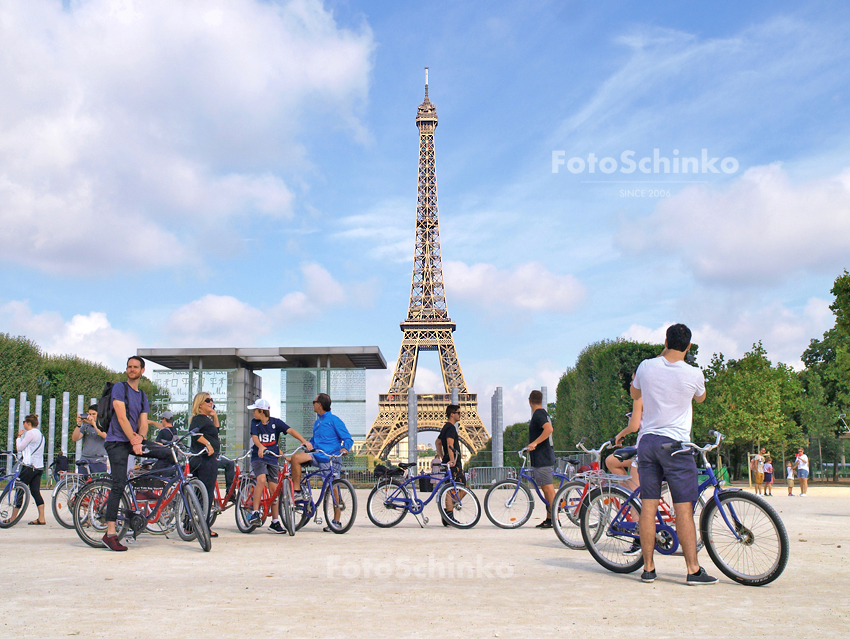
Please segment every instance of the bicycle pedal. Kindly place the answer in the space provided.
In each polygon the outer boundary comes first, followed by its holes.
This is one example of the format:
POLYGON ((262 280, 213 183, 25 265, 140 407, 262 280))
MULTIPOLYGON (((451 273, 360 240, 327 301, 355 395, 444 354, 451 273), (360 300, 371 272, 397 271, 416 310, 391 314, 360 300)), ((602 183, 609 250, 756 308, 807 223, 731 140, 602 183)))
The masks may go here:
POLYGON ((426 526, 429 522, 429 518, 423 516, 422 519, 425 525, 426 523, 426 526))
POLYGON ((324 523, 323 522, 322 518, 317 517, 315 520, 315 523, 320 526, 324 523))

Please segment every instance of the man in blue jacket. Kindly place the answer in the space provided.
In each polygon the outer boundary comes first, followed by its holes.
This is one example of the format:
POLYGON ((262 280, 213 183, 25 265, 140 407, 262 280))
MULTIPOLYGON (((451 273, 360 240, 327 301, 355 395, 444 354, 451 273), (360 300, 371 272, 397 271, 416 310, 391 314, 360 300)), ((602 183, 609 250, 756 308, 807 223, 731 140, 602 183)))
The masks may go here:
MULTIPOLYGON (((345 425, 340 418, 330 412, 331 404, 331 398, 326 393, 319 393, 313 401, 313 408, 317 415, 313 428, 313 432, 310 442, 313 448, 313 452, 300 452, 293 455, 291 459, 293 482, 294 486, 300 487, 302 465, 313 465, 323 469, 333 467, 334 476, 339 477, 341 470, 341 463, 339 459, 332 459, 317 451, 321 450, 330 455, 346 455, 353 445, 353 440, 345 425)), ((332 524, 338 526, 341 512, 338 508, 334 508, 334 520, 332 524)), ((296 500, 302 499, 306 500, 310 497, 299 492, 295 496, 296 500)))

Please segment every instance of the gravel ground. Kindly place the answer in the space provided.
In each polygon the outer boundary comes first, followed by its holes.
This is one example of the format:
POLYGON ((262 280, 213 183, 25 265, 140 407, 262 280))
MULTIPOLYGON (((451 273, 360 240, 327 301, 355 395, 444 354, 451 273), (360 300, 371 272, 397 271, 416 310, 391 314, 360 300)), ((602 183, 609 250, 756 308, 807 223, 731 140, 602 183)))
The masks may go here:
POLYGON ((411 515, 393 529, 378 529, 366 518, 366 491, 358 490, 359 510, 355 526, 346 535, 325 534, 313 521, 291 538, 261 530, 245 536, 236 529, 232 509, 222 515, 214 528, 220 533, 210 553, 203 553, 197 544, 143 534, 126 554, 93 549, 53 521, 46 492, 48 526, 30 527, 24 523, 36 515, 33 504, 21 524, 0 532, 3 582, 10 588, 0 596, 0 637, 246 637, 282 634, 298 637, 493 637, 564 636, 574 630, 604 636, 623 631, 630 637, 739 636, 758 634, 829 637, 850 636, 850 487, 811 487, 808 498, 788 498, 779 485, 771 502, 780 513, 791 540, 791 558, 783 575, 768 587, 752 588, 735 584, 721 575, 703 550, 700 563, 721 582, 711 587, 689 588, 684 585, 685 569, 681 557, 658 557, 658 581, 650 585, 639 584, 639 572, 622 576, 605 571, 585 552, 563 548, 551 530, 534 530, 544 514, 538 502, 530 523, 515 532, 495 528, 484 515, 474 530, 444 529, 433 503, 425 510, 432 523, 421 529, 411 515))

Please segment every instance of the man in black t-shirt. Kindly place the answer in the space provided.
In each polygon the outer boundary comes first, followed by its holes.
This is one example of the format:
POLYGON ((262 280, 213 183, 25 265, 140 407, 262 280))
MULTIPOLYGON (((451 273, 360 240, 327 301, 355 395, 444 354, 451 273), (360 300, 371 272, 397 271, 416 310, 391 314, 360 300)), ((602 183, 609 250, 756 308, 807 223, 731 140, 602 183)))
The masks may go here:
MULTIPOLYGON (((456 426, 460 418, 460 406, 451 404, 446 409, 447 421, 441 430, 435 442, 436 454, 441 457, 443 463, 448 464, 457 483, 463 483, 463 474, 461 464, 459 436, 456 426)), ((451 517, 454 509, 454 503, 450 492, 446 492, 446 513, 451 517)), ((447 526, 450 525, 444 520, 442 525, 447 526)))
POLYGON ((556 461, 553 448, 550 441, 553 429, 546 411, 542 406, 543 397, 541 391, 535 390, 530 393, 529 403, 533 413, 529 426, 529 451, 534 480, 543 493, 547 501, 547 517, 536 528, 551 528, 551 505, 554 500, 555 492, 553 482, 553 474, 556 461))
POLYGON ((174 440, 177 436, 177 431, 173 424, 173 413, 170 411, 164 411, 161 415, 161 422, 157 426, 159 429, 155 441, 162 444, 167 444, 174 440))

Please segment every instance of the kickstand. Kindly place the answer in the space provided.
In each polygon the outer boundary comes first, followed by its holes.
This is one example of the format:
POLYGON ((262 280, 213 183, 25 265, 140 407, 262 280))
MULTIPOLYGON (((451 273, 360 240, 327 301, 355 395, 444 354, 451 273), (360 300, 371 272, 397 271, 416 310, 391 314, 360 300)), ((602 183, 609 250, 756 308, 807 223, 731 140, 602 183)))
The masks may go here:
POLYGON ((415 514, 414 517, 419 524, 420 528, 424 528, 426 524, 428 524, 429 520, 428 517, 427 517, 420 513, 420 514, 415 514), (421 514, 421 522, 420 520, 420 516, 421 514))

